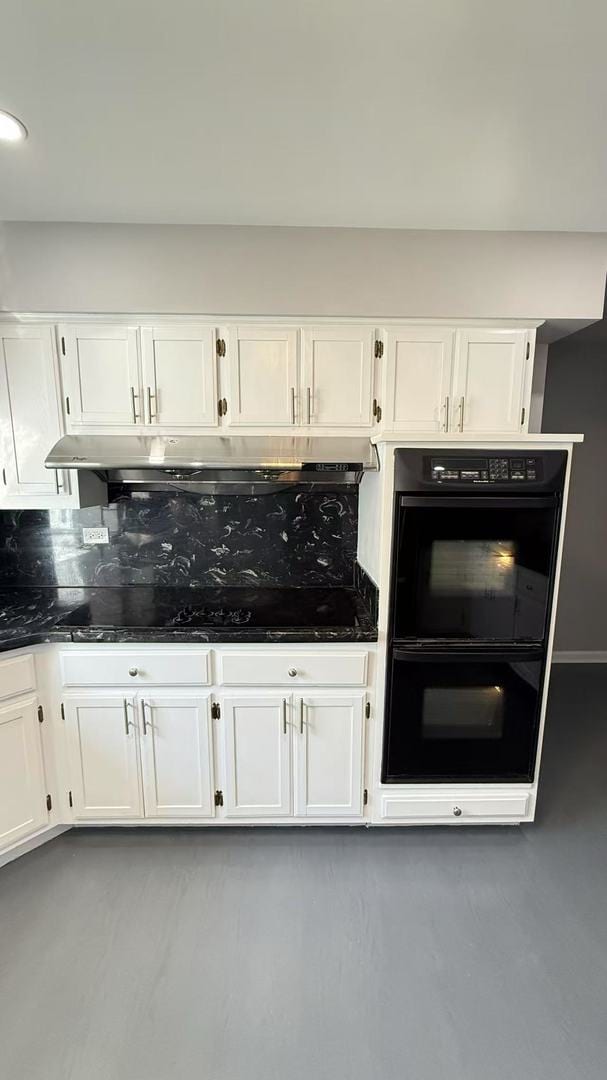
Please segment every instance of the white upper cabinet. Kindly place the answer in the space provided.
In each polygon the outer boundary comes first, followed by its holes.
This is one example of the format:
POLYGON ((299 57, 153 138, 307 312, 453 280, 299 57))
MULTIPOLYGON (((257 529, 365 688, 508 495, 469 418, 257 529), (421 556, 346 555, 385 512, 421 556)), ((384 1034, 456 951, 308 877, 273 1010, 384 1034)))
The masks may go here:
POLYGON ((317 427, 370 427, 372 422, 372 397, 375 330, 367 326, 345 325, 338 327, 316 327, 303 329, 303 374, 299 422, 317 427))
POLYGON ((295 812, 296 817, 361 817, 363 813, 363 767, 364 695, 337 697, 312 694, 296 699, 294 732, 295 812))
POLYGON ((64 473, 45 469, 44 459, 61 434, 61 428, 52 327, 46 326, 2 328, 0 340, 0 417, 2 448, 0 498, 3 504, 10 502, 13 495, 22 496, 24 503, 29 496, 34 504, 40 496, 56 496, 65 492, 67 477, 64 473))
POLYGON ((526 371, 529 336, 526 330, 463 329, 457 331, 453 381, 452 430, 485 434, 519 432, 527 429, 528 417, 527 387, 530 383, 526 371))
POLYGON ((385 426, 391 430, 433 432, 449 430, 450 393, 455 332, 437 327, 405 326, 388 331, 386 338, 386 393, 382 407, 385 426))
POLYGON ((140 782, 136 703, 133 697, 119 697, 92 693, 82 698, 65 698, 65 710, 74 814, 76 820, 131 819, 144 816, 140 782))
POLYGON ((60 325, 61 357, 69 427, 93 427, 133 425, 144 422, 142 392, 139 374, 138 349, 138 333, 135 327, 82 325, 60 325))
POLYGON ((143 402, 144 419, 146 423, 177 429, 183 427, 216 426, 218 417, 217 406, 218 395, 216 371, 216 340, 213 328, 191 324, 150 328, 144 327, 141 331, 143 402))
POLYGON ((36 698, 28 698, 0 708, 0 849, 7 847, 42 828, 48 821, 44 776, 36 702, 36 698))
POLYGON ((157 818, 195 818, 212 817, 214 810, 212 768, 213 755, 209 695, 197 697, 181 697, 169 692, 141 695, 138 701, 140 720, 145 816, 157 818))
POLYGON ((291 815, 291 766, 290 757, 292 700, 290 696, 272 694, 265 696, 244 696, 225 697, 220 705, 223 724, 226 790, 224 799, 225 813, 227 818, 250 817, 285 817, 291 815))
POLYGON ((235 326, 230 329, 228 347, 229 391, 227 397, 227 421, 229 425, 248 425, 260 427, 291 425, 301 423, 301 405, 299 398, 298 330, 286 327, 235 326))

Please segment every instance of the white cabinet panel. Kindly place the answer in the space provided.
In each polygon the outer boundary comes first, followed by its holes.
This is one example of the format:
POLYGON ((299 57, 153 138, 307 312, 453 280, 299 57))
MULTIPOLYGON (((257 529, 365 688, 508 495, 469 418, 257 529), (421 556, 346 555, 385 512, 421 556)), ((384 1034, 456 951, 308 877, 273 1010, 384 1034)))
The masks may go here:
POLYGON ((453 331, 429 327, 405 327, 391 330, 387 335, 387 387, 383 409, 386 426, 394 430, 431 432, 448 429, 453 351, 455 335, 453 331))
POLYGON ((364 696, 338 697, 307 695, 295 700, 294 751, 295 771, 295 815, 299 817, 361 817, 363 812, 363 762, 364 696))
POLYGON ((258 426, 289 425, 299 421, 300 405, 298 398, 299 377, 298 370, 298 331, 290 328, 268 328, 260 326, 237 326, 230 329, 228 363, 230 388, 228 401, 227 416, 229 425, 251 425, 258 426))
POLYGON ((278 685, 288 685, 292 687, 299 685, 335 686, 343 685, 365 686, 367 677, 368 652, 333 652, 327 647, 313 652, 256 651, 246 650, 235 652, 217 652, 218 682, 233 686, 278 685))
POLYGON ((475 330, 457 331, 453 386, 453 403, 451 429, 490 434, 522 431, 524 425, 522 414, 525 379, 526 352, 528 337, 525 330, 475 330))
POLYGON ((217 426, 217 390, 215 344, 215 333, 212 328, 194 325, 142 328, 141 333, 145 422, 174 428, 217 426))
POLYGON ((145 816, 159 818, 200 818, 213 816, 212 741, 209 695, 192 698, 180 697, 167 694, 156 694, 143 697, 138 702, 141 720, 141 741, 144 791, 145 816))
POLYGON ((226 790, 224 799, 225 813, 227 818, 258 817, 283 817, 291 814, 291 767, 290 756, 292 700, 279 695, 226 697, 221 701, 221 713, 224 735, 224 751, 226 790))
POLYGON ((482 793, 464 793, 456 791, 442 795, 430 795, 416 794, 409 796, 383 796, 381 803, 381 819, 401 821, 422 819, 431 822, 446 820, 461 824, 474 819, 487 818, 521 819, 528 813, 529 795, 525 793, 500 794, 482 793))
POLYGON ((139 771, 138 742, 135 700, 131 698, 90 694, 84 697, 64 699, 69 751, 71 784, 75 818, 83 820, 108 819, 128 819, 141 817, 143 812, 139 771))
POLYGON ((48 817, 36 699, 30 698, 0 708, 0 850, 34 833, 48 823, 48 817))
POLYGON ((69 427, 80 426, 132 425, 144 422, 143 406, 139 374, 138 347, 138 331, 133 327, 83 325, 62 325, 59 329, 62 344, 61 357, 69 427))
POLYGON ((0 664, 0 698, 14 697, 36 689, 36 680, 33 655, 28 654, 10 657, 0 664))
POLYGON ((108 688, 123 684, 133 688, 155 684, 174 685, 210 684, 210 651, 205 649, 190 651, 177 647, 159 650, 142 647, 124 651, 106 646, 90 650, 62 652, 60 660, 64 685, 77 686, 104 686, 108 688))
POLYGON ((300 423, 323 427, 371 426, 372 420, 372 387, 375 332, 371 327, 355 326, 306 328, 303 332, 303 379, 302 414, 299 419, 300 423))

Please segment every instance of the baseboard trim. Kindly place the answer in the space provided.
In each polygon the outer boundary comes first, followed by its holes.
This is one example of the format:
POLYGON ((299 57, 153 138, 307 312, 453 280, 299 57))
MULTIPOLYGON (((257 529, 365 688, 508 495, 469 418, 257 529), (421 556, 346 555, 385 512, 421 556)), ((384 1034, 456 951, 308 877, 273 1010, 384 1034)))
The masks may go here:
POLYGON ((552 656, 553 663, 607 663, 607 651, 555 651, 552 656))
POLYGON ((18 842, 8 849, 0 854, 0 867, 35 849, 65 832, 71 829, 72 825, 59 825, 45 829, 34 836, 18 842))

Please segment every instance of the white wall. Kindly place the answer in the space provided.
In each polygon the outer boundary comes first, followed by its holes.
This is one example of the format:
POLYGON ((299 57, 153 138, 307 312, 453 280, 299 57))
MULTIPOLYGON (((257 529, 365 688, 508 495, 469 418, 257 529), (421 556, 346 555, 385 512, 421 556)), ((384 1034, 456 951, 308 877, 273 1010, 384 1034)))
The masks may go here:
POLYGON ((607 265, 607 235, 587 233, 412 231, 401 230, 212 226, 164 226, 0 222, 0 310, 26 312, 130 312, 419 317, 596 319, 601 318, 607 265))

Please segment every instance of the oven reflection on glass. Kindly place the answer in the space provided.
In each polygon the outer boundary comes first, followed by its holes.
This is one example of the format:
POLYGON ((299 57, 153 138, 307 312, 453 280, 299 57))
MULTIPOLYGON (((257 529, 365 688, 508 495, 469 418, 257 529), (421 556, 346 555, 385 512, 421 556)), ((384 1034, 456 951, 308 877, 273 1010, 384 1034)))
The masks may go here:
POLYGON ((504 692, 503 687, 496 685, 473 687, 425 687, 423 692, 422 715, 422 736, 426 739, 447 739, 452 740, 479 739, 488 740, 501 738, 503 734, 504 718, 504 692))

